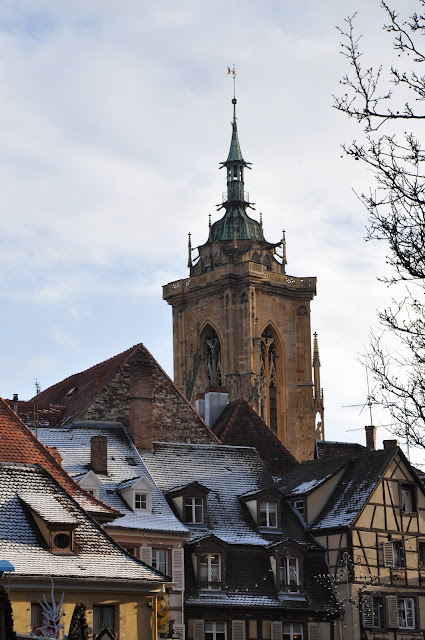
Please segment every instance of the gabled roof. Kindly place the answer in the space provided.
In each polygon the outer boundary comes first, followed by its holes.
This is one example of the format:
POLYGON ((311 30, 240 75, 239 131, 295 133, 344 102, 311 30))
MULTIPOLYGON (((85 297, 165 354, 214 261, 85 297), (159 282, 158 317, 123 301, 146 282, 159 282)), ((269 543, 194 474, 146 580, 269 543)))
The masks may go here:
POLYGON ((367 448, 359 443, 339 442, 316 440, 316 458, 321 459, 340 457, 353 456, 361 455, 363 453, 367 452, 367 448))
POLYGON ((349 463, 349 459, 345 458, 337 458, 339 459, 319 460, 312 460, 301 463, 286 475, 278 485, 283 494, 287 497, 294 495, 302 495, 307 494, 316 488, 349 463))
POLYGON ((275 435, 262 419, 244 398, 231 402, 223 411, 211 429, 224 444, 230 445, 254 447, 269 470, 275 476, 281 477, 299 464, 294 457, 275 435))
MULTIPOLYGON (((372 493, 378 484, 391 461, 397 453, 402 454, 399 449, 386 449, 377 451, 370 451, 358 457, 349 460, 344 473, 327 503, 314 521, 310 524, 309 529, 314 531, 338 527, 347 527, 354 523, 366 504, 372 493)), ((324 463, 319 460, 315 464, 320 465, 324 463)))
POLYGON ((39 393, 36 400, 43 405, 50 405, 63 407, 60 420, 62 424, 71 422, 77 419, 91 403, 100 391, 118 372, 121 368, 138 349, 144 347, 141 343, 82 372, 74 374, 39 393))
MULTIPOLYGON (((109 536, 47 472, 38 465, 27 465, 12 463, 0 463, 0 557, 6 557, 13 565, 15 570, 10 579, 28 576, 37 577, 43 576, 48 577, 74 578, 85 581, 98 580, 137 582, 143 589, 143 584, 160 585, 168 580, 164 575, 129 555, 116 543, 109 536), (51 552, 41 540, 40 534, 34 519, 29 516, 20 499, 19 495, 25 495, 25 501, 37 506, 38 496, 44 496, 48 502, 47 515, 54 522, 64 519, 64 511, 76 526, 73 533, 76 551, 71 554, 56 554, 51 552), (56 515, 55 504, 58 508, 56 515)), ((43 516, 46 516, 46 506, 43 510, 43 516)))
POLYGON ((90 466, 90 441, 93 436, 107 436, 107 474, 95 474, 100 483, 99 496, 104 502, 120 512, 123 516, 112 522, 110 527, 122 529, 126 528, 145 531, 170 532, 184 536, 187 534, 187 529, 177 518, 149 474, 138 453, 121 424, 113 423, 84 422, 57 428, 46 427, 38 429, 39 438, 44 444, 57 447, 63 458, 63 466, 71 476, 80 480, 86 475, 90 466), (152 512, 140 514, 132 511, 118 491, 137 482, 144 477, 152 485, 152 512))
POLYGON ((0 461, 33 464, 37 463, 49 472, 62 487, 79 502, 84 509, 98 517, 103 517, 109 520, 118 516, 119 512, 96 499, 80 487, 66 472, 46 448, 31 432, 12 410, 4 400, 0 398, 0 461))

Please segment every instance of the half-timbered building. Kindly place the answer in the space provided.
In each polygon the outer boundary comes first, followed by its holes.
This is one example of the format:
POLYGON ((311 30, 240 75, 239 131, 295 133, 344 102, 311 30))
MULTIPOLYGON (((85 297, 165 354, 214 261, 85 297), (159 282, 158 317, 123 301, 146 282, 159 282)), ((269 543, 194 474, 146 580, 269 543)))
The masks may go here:
POLYGON ((393 447, 378 451, 369 451, 358 456, 311 461, 299 465, 284 478, 282 487, 285 495, 317 542, 327 549, 332 585, 337 591, 343 612, 342 619, 336 628, 337 636, 344 640, 370 639, 403 640, 424 638, 425 620, 425 498, 424 488, 415 471, 399 448, 393 447))

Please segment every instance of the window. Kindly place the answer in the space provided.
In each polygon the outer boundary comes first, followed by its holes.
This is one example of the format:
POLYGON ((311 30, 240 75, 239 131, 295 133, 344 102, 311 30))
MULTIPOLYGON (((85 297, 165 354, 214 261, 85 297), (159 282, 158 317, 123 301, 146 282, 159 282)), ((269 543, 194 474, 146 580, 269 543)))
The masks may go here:
POLYGON ((425 542, 422 541, 418 542, 418 561, 419 567, 424 568, 425 566, 425 542))
POLYGON ((299 593, 299 562, 297 557, 287 556, 280 556, 279 575, 279 590, 288 593, 299 593))
POLYGON ((73 546, 73 535, 71 530, 64 531, 50 531, 51 551, 54 553, 68 553, 72 552, 73 546))
POLYGON ((143 493, 135 493, 134 496, 134 508, 137 510, 142 510, 140 509, 146 510, 147 508, 147 494, 143 493))
POLYGON ((372 601, 373 626, 373 627, 378 628, 384 628, 384 602, 383 597, 379 596, 373 596, 372 601))
POLYGON ((270 502, 260 502, 259 513, 259 526, 275 528, 278 526, 277 521, 277 515, 278 511, 277 506, 277 502, 270 502))
POLYGON ((287 624, 283 623, 282 626, 282 640, 303 640, 303 629, 301 624, 287 624))
POLYGON ((38 635, 42 635, 42 632, 40 630, 43 624, 42 619, 42 609, 40 603, 31 603, 31 633, 38 635))
POLYGON ((397 603, 398 605, 398 624, 399 628, 408 629, 415 629, 415 604, 413 598, 399 598, 397 603))
POLYGON ((101 630, 107 628, 113 635, 115 632, 115 606, 111 605, 93 605, 93 636, 97 635, 101 630))
POLYGON ((300 498, 302 499, 296 499, 293 501, 293 505, 294 507, 299 513, 303 518, 304 516, 305 510, 305 506, 304 499, 300 498))
POLYGON ((221 553, 201 553, 200 556, 199 566, 200 588, 203 589, 221 589, 221 553))
POLYGON ((204 501, 203 497, 184 497, 184 519, 186 523, 204 523, 204 501))
POLYGON ((411 484, 401 484, 401 508, 402 512, 409 513, 413 513, 417 512, 416 503, 416 498, 415 485, 411 484))
POLYGON ((401 541, 395 541, 394 543, 393 541, 394 561, 394 566, 397 567, 404 567, 405 565, 405 560, 403 542, 401 541))
POLYGON ((205 640, 226 640, 226 622, 211 622, 205 621, 205 640))
POLYGON ((124 546, 125 551, 131 555, 134 556, 136 556, 136 548, 134 547, 128 547, 124 546))
POLYGON ((152 567, 165 574, 167 574, 167 549, 158 549, 152 548, 152 567))

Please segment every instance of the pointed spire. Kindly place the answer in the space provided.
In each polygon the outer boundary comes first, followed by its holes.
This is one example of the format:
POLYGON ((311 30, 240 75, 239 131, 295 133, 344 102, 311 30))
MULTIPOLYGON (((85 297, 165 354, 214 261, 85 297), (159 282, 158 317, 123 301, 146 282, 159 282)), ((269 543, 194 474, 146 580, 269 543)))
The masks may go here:
MULTIPOLYGON (((287 258, 286 255, 286 239, 285 230, 283 230, 282 235, 282 270, 284 274, 286 271, 287 258)), ((314 335, 317 336, 317 334, 314 335)))
POLYGON ((191 234, 189 231, 188 238, 188 268, 191 269, 192 267, 192 253, 191 238, 191 234))
POLYGON ((211 213, 209 213, 209 233, 208 237, 210 242, 212 238, 211 235, 211 226, 212 228, 211 219, 211 213))
POLYGON ((315 416, 320 415, 320 420, 317 424, 317 434, 316 432, 317 439, 322 440, 324 439, 324 401, 323 390, 320 385, 320 362, 318 342, 318 337, 316 332, 314 333, 313 350, 313 375, 314 397, 315 416))
POLYGON ((245 164, 241 151, 238 136, 237 127, 236 108, 237 100, 235 97, 232 99, 233 109, 232 134, 230 148, 227 160, 226 162, 241 162, 245 164))

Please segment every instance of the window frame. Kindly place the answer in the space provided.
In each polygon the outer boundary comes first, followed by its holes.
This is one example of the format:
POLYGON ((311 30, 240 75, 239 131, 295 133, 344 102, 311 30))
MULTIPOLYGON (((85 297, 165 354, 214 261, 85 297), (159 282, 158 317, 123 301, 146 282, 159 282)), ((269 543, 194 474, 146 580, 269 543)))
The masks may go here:
POLYGON ((418 544, 417 550, 418 558, 418 565, 421 570, 425 570, 425 540, 418 540, 417 544, 418 544))
POLYGON ((393 547, 394 559, 394 568, 397 569, 405 568, 406 564, 406 560, 404 544, 404 540, 392 540, 393 547))
POLYGON ((158 571, 162 572, 166 575, 169 575, 168 570, 169 564, 168 549, 164 548, 156 547, 152 547, 151 552, 151 566, 158 571), (163 554, 164 559, 158 562, 156 555, 160 553, 163 554), (162 564, 165 568, 160 568, 162 564))
POLYGON ((282 554, 278 557, 279 562, 278 563, 276 574, 278 585, 278 589, 279 593, 292 594, 299 594, 301 585, 299 565, 300 567, 300 559, 298 555, 282 554), (295 561, 295 574, 296 584, 291 584, 291 561, 295 561), (286 578, 285 582, 282 580, 282 576, 286 578), (283 562, 286 566, 285 567, 281 566, 283 562), (294 589, 290 587, 295 587, 294 589))
MULTIPOLYGON (((397 597, 397 608, 398 628, 400 629, 413 630, 417 628, 416 619, 417 621, 416 608, 416 601, 414 597, 410 596, 404 596, 402 597, 397 597), (400 605, 403 601, 405 604, 408 600, 411 605, 411 610, 410 608, 411 616, 413 622, 412 626, 406 626, 408 625, 402 626, 400 623, 400 605)), ((404 612, 406 615, 406 621, 407 619, 407 610, 404 606, 404 612)))
POLYGON ((295 640, 297 637, 299 640, 303 640, 304 636, 304 625, 301 623, 290 623, 282 622, 282 640, 295 640), (297 633, 294 628, 298 626, 301 633, 297 633), (285 633, 287 627, 289 627, 289 633, 285 633))
POLYGON ((223 582, 222 559, 222 553, 218 551, 206 550, 201 550, 198 556, 198 582, 200 590, 215 591, 221 591, 223 582), (216 555, 218 559, 218 572, 219 580, 213 580, 213 566, 211 560, 216 555), (203 580, 202 573, 202 566, 206 565, 207 569, 207 580, 203 580), (206 557, 207 563, 203 562, 203 556, 206 557))
POLYGON ((400 485, 400 510, 402 514, 414 515, 418 515, 417 500, 417 488, 415 483, 406 482, 402 482, 400 485), (412 510, 408 510, 403 508, 403 503, 404 501, 403 492, 409 492, 411 501, 412 510))
POLYGON ((134 504, 133 509, 138 512, 141 511, 147 511, 148 509, 149 501, 149 497, 147 492, 143 492, 135 490, 133 496, 133 501, 134 499, 133 506, 134 504), (138 502, 142 505, 143 502, 145 506, 136 506, 138 502))
POLYGON ((204 627, 204 640, 227 640, 227 622, 222 620, 223 621, 209 620, 205 620, 204 627), (217 625, 223 625, 224 631, 217 631, 217 625), (224 633, 223 639, 218 637, 219 632, 220 634, 224 633), (210 632, 207 628, 210 624, 212 628, 210 632), (207 634, 211 634, 210 637, 207 638, 207 634))
POLYGON ((271 499, 267 497, 259 498, 257 502, 258 507, 257 516, 258 527, 266 529, 279 529, 280 525, 280 514, 279 501, 276 499, 271 499), (261 517, 262 511, 264 514, 264 509, 262 509, 262 505, 265 505, 266 524, 261 523, 261 517), (271 512, 275 514, 276 521, 275 525, 270 524, 270 516, 271 512), (275 505, 275 509, 273 511, 269 509, 269 505, 275 505))
POLYGON ((188 495, 183 497, 183 519, 184 523, 189 524, 205 524, 205 496, 192 496, 188 495), (196 513, 197 507, 201 509, 201 519, 196 519, 196 513), (188 507, 192 513, 190 518, 187 517, 188 513, 188 507), (196 505, 196 501, 200 501, 200 504, 196 505), (187 503, 190 501, 190 505, 187 503))
POLYGON ((92 623, 93 639, 105 628, 109 630, 114 636, 115 634, 118 617, 117 605, 109 603, 107 604, 96 604, 98 603, 92 605, 92 623), (113 623, 112 628, 100 625, 103 618, 102 612, 107 609, 112 610, 112 619, 113 623), (95 610, 99 610, 99 628, 95 631, 95 610))

